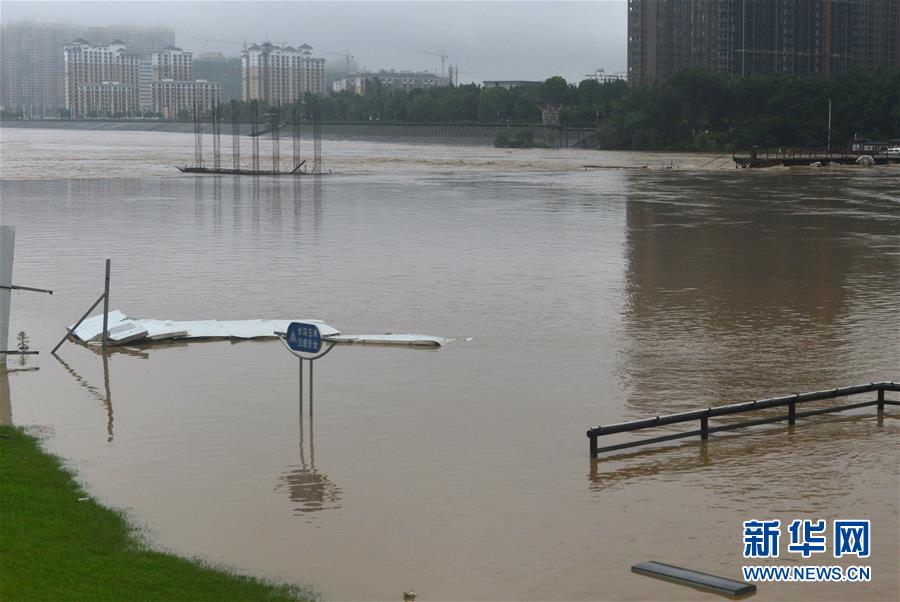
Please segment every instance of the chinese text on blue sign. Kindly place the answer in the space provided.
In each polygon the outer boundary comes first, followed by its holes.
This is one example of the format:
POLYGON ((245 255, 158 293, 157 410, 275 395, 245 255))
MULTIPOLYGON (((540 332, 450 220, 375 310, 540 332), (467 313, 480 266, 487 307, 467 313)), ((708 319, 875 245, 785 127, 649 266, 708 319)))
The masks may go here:
POLYGON ((294 322, 289 325, 286 336, 286 340, 289 347, 295 351, 305 353, 317 353, 320 351, 322 342, 320 332, 316 326, 311 324, 294 322))

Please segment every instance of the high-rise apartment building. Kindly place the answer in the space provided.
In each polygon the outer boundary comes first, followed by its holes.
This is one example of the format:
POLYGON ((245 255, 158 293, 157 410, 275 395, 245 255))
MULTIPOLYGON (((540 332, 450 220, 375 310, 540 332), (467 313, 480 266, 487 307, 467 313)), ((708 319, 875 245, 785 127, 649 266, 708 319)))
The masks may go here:
POLYGON ((730 10, 732 2, 728 0, 628 0, 628 80, 633 81, 660 81, 685 68, 693 67, 719 71, 728 71, 730 58, 729 48, 720 42, 730 26, 730 10))
POLYGON ((242 89, 241 100, 263 100, 274 106, 292 103, 301 99, 306 93, 325 95, 325 58, 313 58, 310 46, 304 44, 296 48, 289 46, 280 47, 267 42, 260 45, 254 44, 242 52, 242 67, 241 71, 242 89))
POLYGON ((105 45, 116 39, 121 40, 133 54, 141 56, 148 56, 154 52, 175 45, 174 28, 166 27, 122 26, 101 27, 97 26, 84 27, 85 33, 78 36, 105 45))
POLYGON ((152 54, 152 64, 153 76, 150 86, 151 108, 153 112, 160 113, 165 119, 175 119, 182 114, 195 112, 207 113, 221 102, 221 84, 201 79, 195 80, 193 76, 193 54, 177 47, 169 46, 163 50, 152 54))
POLYGON ((851 49, 854 43, 853 32, 853 0, 735 0, 733 4, 731 45, 733 52, 732 74, 742 76, 775 73, 806 76, 819 75, 845 74, 852 68, 851 49))
POLYGON ((217 83, 210 82, 203 80, 183 80, 163 79, 151 82, 152 111, 159 113, 166 119, 173 119, 178 118, 180 114, 192 113, 196 110, 202 114, 207 113, 221 102, 221 86, 217 83))
POLYGON ((900 68, 900 17, 900 2, 887 0, 855 0, 853 16, 854 38, 857 42, 852 50, 854 64, 868 70, 882 66, 900 68))
POLYGON ((138 76, 139 80, 138 89, 138 104, 141 111, 146 112, 151 110, 151 83, 153 80, 153 71, 151 59, 140 57, 138 64, 138 76))
POLYGON ((628 77, 630 81, 664 81, 682 69, 697 68, 743 76, 771 73, 826 76, 847 73, 854 69, 870 70, 878 67, 897 68, 900 64, 897 39, 900 28, 900 0, 628 0, 628 77))
POLYGON ((75 92, 77 97, 73 105, 78 106, 82 116, 125 116, 133 112, 135 105, 135 87, 117 82, 104 81, 98 83, 78 85, 75 92))
POLYGON ((91 27, 69 24, 46 24, 27 22, 13 22, 0 26, 0 106, 6 109, 37 113, 41 111, 51 113, 65 106, 65 96, 63 48, 79 38, 88 40, 99 46, 106 46, 117 40, 121 41, 131 53, 149 57, 150 53, 175 44, 174 30, 170 28, 120 27, 91 27))
MULTIPOLYGON (((127 97, 127 104, 124 111, 114 111, 108 114, 137 112, 139 107, 140 72, 138 56, 127 52, 124 44, 119 40, 115 40, 108 46, 93 45, 82 38, 64 48, 62 53, 64 66, 64 105, 74 118, 108 113, 98 113, 98 107, 112 106, 92 99, 109 98, 123 99, 127 97), (131 89, 128 94, 123 93, 119 85, 131 89)), ((116 107, 122 107, 121 102, 117 100, 116 107)))
POLYGON ((80 28, 72 25, 56 24, 11 23, 0 26, 0 104, 4 109, 31 112, 43 110, 55 111, 64 106, 62 48, 83 34, 80 28))
POLYGON ((192 70, 192 53, 184 51, 180 48, 173 46, 169 46, 162 50, 152 53, 151 57, 151 61, 153 72, 153 80, 171 79, 185 81, 193 79, 192 70))

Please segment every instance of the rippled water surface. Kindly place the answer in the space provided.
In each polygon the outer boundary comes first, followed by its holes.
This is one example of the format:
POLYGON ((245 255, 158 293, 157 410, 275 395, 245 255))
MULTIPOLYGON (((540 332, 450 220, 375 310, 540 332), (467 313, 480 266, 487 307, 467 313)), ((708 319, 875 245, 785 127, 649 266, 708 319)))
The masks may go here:
POLYGON ((127 509, 158 545, 267 577, 311 583, 331 599, 397 598, 412 586, 423 599, 693 599, 707 595, 631 574, 630 565, 652 559, 737 578, 742 559, 741 522, 752 518, 870 518, 873 522, 872 584, 761 585, 757 599, 898 599, 900 451, 896 410, 878 418, 873 408, 743 431, 589 462, 585 430, 591 426, 773 395, 896 378, 900 364, 900 170, 889 168, 737 172, 702 156, 533 150, 513 153, 489 148, 331 141, 325 144, 325 161, 337 174, 322 180, 183 176, 170 167, 193 156, 190 134, 3 130, 0 221, 18 227, 14 282, 54 289, 54 296, 15 293, 11 330, 25 330, 41 355, 24 363, 40 371, 10 373, 2 418, 42 430, 48 449, 68 459, 92 493, 110 505, 127 509), (434 352, 342 346, 315 365, 314 415, 299 415, 297 360, 276 341, 183 343, 117 350, 108 357, 68 343, 57 360, 46 352, 101 292, 104 258, 112 259, 112 306, 134 316, 170 319, 321 318, 347 332, 412 332, 472 338, 434 352), (582 171, 583 164, 641 166, 649 169, 582 171))

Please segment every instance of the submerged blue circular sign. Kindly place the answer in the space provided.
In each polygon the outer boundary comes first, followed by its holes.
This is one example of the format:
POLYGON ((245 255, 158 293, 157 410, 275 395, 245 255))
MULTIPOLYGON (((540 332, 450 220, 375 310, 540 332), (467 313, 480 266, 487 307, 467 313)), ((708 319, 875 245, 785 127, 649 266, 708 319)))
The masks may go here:
POLYGON ((294 322, 289 325, 285 339, 289 348, 294 351, 314 354, 319 352, 322 345, 322 341, 320 331, 315 325, 306 323, 294 322))

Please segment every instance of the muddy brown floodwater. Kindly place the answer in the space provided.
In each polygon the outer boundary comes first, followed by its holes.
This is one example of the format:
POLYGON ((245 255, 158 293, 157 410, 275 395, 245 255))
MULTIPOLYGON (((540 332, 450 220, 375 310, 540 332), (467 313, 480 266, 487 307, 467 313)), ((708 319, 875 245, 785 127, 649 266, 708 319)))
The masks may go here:
POLYGON ((190 134, 7 129, 2 132, 1 222, 17 226, 15 282, 54 289, 54 296, 15 293, 11 329, 26 332, 41 355, 24 363, 40 371, 10 373, 3 418, 44 432, 48 449, 67 459, 94 496, 128 512, 158 546, 270 578, 311 583, 331 599, 395 599, 414 587, 422 600, 717 599, 710 595, 631 574, 632 563, 656 560, 738 579, 742 556, 742 521, 757 518, 871 518, 873 581, 863 584, 760 584, 757 600, 897 600, 900 545, 898 411, 889 408, 882 418, 871 408, 769 426, 589 462, 585 430, 591 426, 755 398, 898 377, 900 362, 900 171, 895 168, 737 172, 704 156, 556 151, 328 141, 324 163, 338 174, 319 181, 182 176, 169 166, 191 160, 190 134), (75 345, 63 346, 58 362, 47 351, 102 290, 103 259, 112 259, 112 306, 135 316, 175 319, 322 318, 347 332, 400 331, 467 337, 437 352, 341 347, 316 364, 314 420, 298 415, 297 362, 277 341, 193 343, 114 351, 105 364, 99 354, 75 345), (650 169, 581 171, 581 164, 646 165, 650 169))

